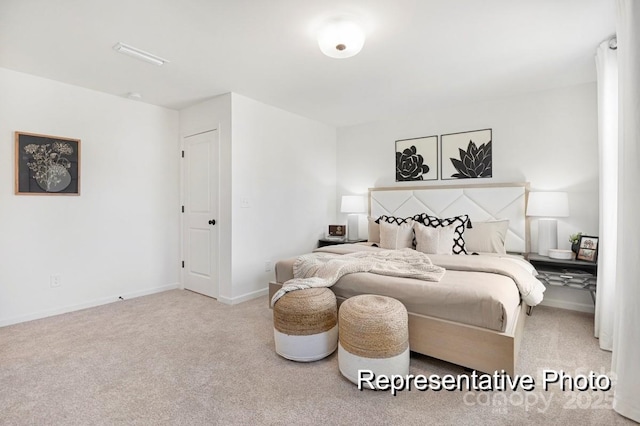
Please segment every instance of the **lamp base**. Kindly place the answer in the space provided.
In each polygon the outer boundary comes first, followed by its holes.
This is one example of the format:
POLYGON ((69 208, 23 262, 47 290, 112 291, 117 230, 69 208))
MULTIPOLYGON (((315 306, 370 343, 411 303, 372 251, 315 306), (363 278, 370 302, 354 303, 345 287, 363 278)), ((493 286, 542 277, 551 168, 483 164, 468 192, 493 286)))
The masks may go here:
POLYGON ((549 256, 549 249, 553 249, 557 248, 557 219, 538 219, 538 254, 542 256, 549 256))
POLYGON ((359 239, 359 214, 348 214, 347 231, 347 241, 355 241, 359 239))

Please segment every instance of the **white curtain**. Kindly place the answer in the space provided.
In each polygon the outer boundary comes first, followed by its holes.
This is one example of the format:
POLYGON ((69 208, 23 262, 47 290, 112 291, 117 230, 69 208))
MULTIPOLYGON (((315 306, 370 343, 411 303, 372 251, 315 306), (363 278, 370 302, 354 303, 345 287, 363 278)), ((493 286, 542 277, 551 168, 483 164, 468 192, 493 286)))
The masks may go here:
POLYGON ((598 47, 596 55, 598 102, 599 181, 599 192, 600 198, 599 205, 599 244, 602 249, 599 253, 595 317, 595 336, 599 338, 600 348, 611 351, 613 347, 613 339, 615 308, 617 246, 617 222, 618 154, 618 76, 617 51, 610 46, 610 41, 605 41, 598 47))
MULTIPOLYGON (((618 182, 618 224, 619 234, 617 252, 615 308, 614 332, 612 362, 612 370, 617 376, 617 383, 614 394, 613 409, 623 415, 640 423, 640 221, 640 0, 617 0, 617 41, 619 97, 619 119, 618 123, 619 141, 618 163, 619 167, 618 182)), ((608 250, 603 245, 603 251, 608 250)))

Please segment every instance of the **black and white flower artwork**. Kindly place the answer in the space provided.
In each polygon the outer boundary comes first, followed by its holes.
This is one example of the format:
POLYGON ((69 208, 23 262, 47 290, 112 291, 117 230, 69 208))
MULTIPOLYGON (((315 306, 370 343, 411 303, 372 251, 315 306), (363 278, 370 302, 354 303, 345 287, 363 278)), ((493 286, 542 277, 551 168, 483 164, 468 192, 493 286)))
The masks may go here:
POLYGON ((81 140, 20 132, 16 132, 16 194, 79 195, 80 144, 81 140))
POLYGON ((492 129, 479 130, 452 134, 441 135, 442 169, 442 174, 441 178, 444 180, 459 179, 488 178, 492 177, 492 129))
POLYGON ((438 180, 438 137, 436 136, 399 140, 396 141, 396 182, 407 181, 415 181, 438 180))

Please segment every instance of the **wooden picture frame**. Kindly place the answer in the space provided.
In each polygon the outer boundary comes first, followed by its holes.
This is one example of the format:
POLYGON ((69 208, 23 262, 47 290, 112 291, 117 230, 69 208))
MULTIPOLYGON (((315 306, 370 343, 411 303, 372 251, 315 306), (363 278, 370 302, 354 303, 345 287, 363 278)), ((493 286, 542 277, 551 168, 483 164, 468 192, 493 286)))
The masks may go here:
POLYGON ((396 170, 396 182, 411 181, 429 181, 438 179, 438 136, 432 136, 409 139, 395 140, 396 170))
POLYGON ((15 131, 15 195, 80 195, 80 140, 71 138, 37 134, 15 131))
POLYGON ((597 258, 599 246, 599 237, 591 236, 586 236, 582 235, 580 239, 578 252, 575 259, 579 260, 595 263, 597 262, 597 258))

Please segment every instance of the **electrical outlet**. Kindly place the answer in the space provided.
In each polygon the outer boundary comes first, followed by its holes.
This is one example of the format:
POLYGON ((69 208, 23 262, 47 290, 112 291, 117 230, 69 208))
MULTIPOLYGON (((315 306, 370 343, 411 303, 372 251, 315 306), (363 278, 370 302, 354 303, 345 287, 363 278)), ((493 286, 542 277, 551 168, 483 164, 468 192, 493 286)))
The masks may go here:
POLYGON ((272 262, 270 261, 266 261, 265 264, 265 272, 270 272, 272 269, 272 262))
POLYGON ((241 209, 242 208, 249 208, 251 207, 251 203, 249 198, 247 197, 241 197, 240 202, 241 209))
POLYGON ((50 287, 52 288, 56 288, 61 286, 61 276, 58 274, 52 274, 50 277, 50 287))

